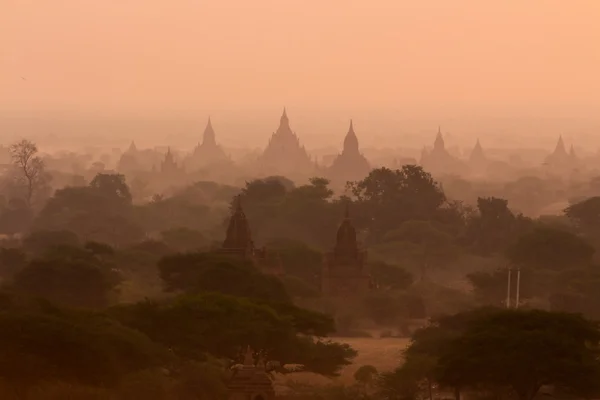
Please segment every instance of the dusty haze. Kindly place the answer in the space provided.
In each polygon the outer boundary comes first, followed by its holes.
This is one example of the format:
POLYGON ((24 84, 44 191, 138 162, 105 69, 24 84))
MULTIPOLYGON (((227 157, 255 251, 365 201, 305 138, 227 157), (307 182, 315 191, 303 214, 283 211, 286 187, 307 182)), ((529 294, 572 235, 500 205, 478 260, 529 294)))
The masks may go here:
MULTIPOLYGON (((469 144, 476 135, 500 144, 505 135, 515 136, 515 145, 524 145, 523 137, 541 136, 551 148, 558 132, 581 142, 590 141, 600 129, 598 114, 600 107, 600 3, 596 0, 565 1, 395 0, 253 0, 101 0, 0 0, 0 129, 11 134, 47 133, 85 135, 90 129, 74 129, 75 125, 93 127, 98 120, 125 121, 135 128, 137 121, 158 119, 188 122, 185 128, 173 125, 171 130, 199 134, 208 114, 212 115, 219 138, 223 143, 262 146, 276 126, 282 106, 288 106, 293 127, 308 146, 337 145, 345 132, 349 118, 354 118, 362 143, 373 146, 384 137, 399 145, 403 137, 424 135, 422 142, 431 142, 438 123, 469 144)), ((130 128, 135 135, 150 138, 140 129, 130 128)), ((168 134, 154 130, 149 135, 168 134)))

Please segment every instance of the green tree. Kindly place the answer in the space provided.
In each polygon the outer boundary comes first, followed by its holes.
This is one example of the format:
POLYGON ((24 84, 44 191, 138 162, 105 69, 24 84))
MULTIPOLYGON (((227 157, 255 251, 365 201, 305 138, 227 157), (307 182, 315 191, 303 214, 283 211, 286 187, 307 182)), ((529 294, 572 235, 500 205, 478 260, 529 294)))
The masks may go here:
POLYGON ((511 389, 522 400, 532 400, 543 385, 550 385, 567 390, 577 395, 586 396, 598 388, 598 378, 600 371, 597 352, 600 335, 596 324, 578 315, 535 310, 479 309, 435 320, 431 325, 417 332, 405 353, 406 363, 400 368, 407 375, 413 361, 425 368, 414 368, 421 371, 416 377, 427 378, 446 388, 452 388, 459 399, 461 391, 483 389, 498 395, 511 389))
POLYGON ((58 304, 75 307, 87 307, 96 308, 108 305, 120 281, 120 274, 112 268, 112 264, 108 263, 90 250, 82 248, 69 246, 59 246, 49 250, 43 258, 36 258, 31 261, 15 275, 13 284, 15 289, 20 292, 47 299, 58 304))
POLYGON ((35 231, 26 236, 23 240, 23 249, 36 256, 40 256, 44 254, 52 248, 58 246, 78 246, 80 243, 79 239, 76 234, 70 231, 64 230, 59 231, 39 230, 40 231, 35 231))
POLYGON ((420 166, 412 165, 405 165, 399 170, 394 171, 386 168, 373 169, 364 180, 350 183, 349 187, 356 198, 366 217, 365 221, 368 225, 374 240, 408 220, 432 220, 445 202, 446 198, 439 184, 426 172, 420 166))
POLYGON ((187 228, 179 228, 171 229, 161 232, 161 237, 164 243, 173 249, 183 252, 188 251, 195 251, 207 246, 208 242, 207 238, 201 232, 187 228))
POLYGON ((105 317, 86 313, 73 313, 50 307, 23 308, 12 306, 6 307, 4 301, 0 315, 0 377, 14 388, 21 398, 25 398, 26 392, 38 383, 56 381, 74 384, 82 384, 105 387, 114 386, 130 373, 148 368, 165 365, 169 358, 168 353, 140 333, 125 327, 105 317))
POLYGON ((167 256, 161 259, 158 264, 160 275, 168 291, 180 291, 189 292, 212 291, 237 296, 279 302, 290 302, 289 296, 280 280, 275 277, 260 273, 250 261, 242 260, 236 258, 210 253, 188 253, 167 256))
POLYGON ((378 371, 374 366, 370 365, 363 365, 358 368, 355 372, 353 376, 356 382, 362 386, 365 391, 375 382, 378 375, 378 371))
POLYGON ((214 293, 210 294, 205 293, 180 297, 173 300, 161 302, 149 301, 133 305, 115 307, 111 312, 119 321, 148 335, 151 339, 172 349, 175 353, 187 358, 203 360, 206 353, 235 360, 244 346, 250 345, 254 348, 266 351, 270 360, 275 360, 283 364, 302 364, 306 370, 326 375, 336 375, 343 366, 348 365, 356 354, 349 346, 316 339, 308 335, 312 332, 330 330, 330 321, 319 315, 280 304, 272 306, 268 304, 214 293))
POLYGON ((94 241, 116 245, 121 245, 136 242, 143 238, 143 232, 135 220, 130 196, 122 175, 111 175, 99 174, 88 187, 68 187, 56 191, 54 196, 50 198, 34 222, 34 229, 39 230, 69 230, 75 233, 82 241, 94 241))
POLYGON ((440 267, 458 258, 460 251, 453 238, 447 233, 439 229, 433 224, 427 221, 410 220, 403 223, 396 229, 385 234, 382 240, 382 243, 374 247, 379 250, 391 249, 396 254, 392 253, 397 259, 416 266, 421 275, 421 279, 425 278, 427 273, 430 269, 440 267))
POLYGON ((590 265, 595 251, 593 247, 582 238, 572 233, 560 229, 544 227, 539 227, 519 237, 515 244, 508 248, 507 253, 509 260, 515 265, 546 269, 562 270, 570 268, 590 265))

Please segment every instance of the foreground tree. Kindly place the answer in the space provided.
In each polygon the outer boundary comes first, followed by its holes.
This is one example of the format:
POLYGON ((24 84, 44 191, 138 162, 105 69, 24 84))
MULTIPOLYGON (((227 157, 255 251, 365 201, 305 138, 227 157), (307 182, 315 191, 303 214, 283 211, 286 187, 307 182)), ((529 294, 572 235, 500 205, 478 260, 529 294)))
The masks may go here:
POLYGON ((349 364, 356 353, 348 345, 335 343, 309 336, 315 332, 323 334, 332 329, 330 322, 324 320, 321 314, 299 309, 291 305, 271 304, 212 293, 204 293, 185 296, 162 302, 150 301, 128 306, 119 306, 112 310, 111 314, 124 324, 141 331, 153 340, 173 350, 176 354, 189 359, 203 360, 206 353, 222 358, 236 360, 243 348, 248 345, 266 351, 268 358, 283 364, 301 364, 305 370, 329 376, 336 376, 342 367, 349 364))
POLYGON ((104 254, 97 253, 97 246, 84 248, 64 245, 49 249, 43 256, 32 260, 15 275, 13 284, 16 291, 43 298, 64 306, 91 308, 99 308, 107 306, 111 301, 121 277, 104 254))
MULTIPOLYGON (((417 380, 428 379, 444 387, 453 389, 458 399, 461 391, 483 389, 498 395, 508 392, 515 393, 520 400, 532 400, 543 386, 550 385, 579 396, 589 396, 599 389, 600 368, 598 346, 600 342, 600 333, 596 324, 579 315, 535 310, 481 309, 441 319, 416 334, 406 352, 406 364, 397 371, 397 377, 411 377, 417 380), (417 376, 407 373, 414 364, 420 365, 417 376)), ((409 386, 406 381, 396 381, 396 387, 409 386)))

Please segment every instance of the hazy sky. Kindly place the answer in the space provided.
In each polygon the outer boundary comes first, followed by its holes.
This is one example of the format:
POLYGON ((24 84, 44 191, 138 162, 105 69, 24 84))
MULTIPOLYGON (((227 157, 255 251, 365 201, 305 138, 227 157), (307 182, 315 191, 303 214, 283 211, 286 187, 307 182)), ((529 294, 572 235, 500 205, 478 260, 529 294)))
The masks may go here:
POLYGON ((600 113, 600 0, 160 0, 0 0, 0 111, 15 112, 108 115, 198 115, 203 122, 206 115, 268 116, 272 132, 283 104, 297 114, 300 127, 309 118, 331 118, 326 124, 387 114, 405 118, 441 119, 562 117, 597 120, 600 113))

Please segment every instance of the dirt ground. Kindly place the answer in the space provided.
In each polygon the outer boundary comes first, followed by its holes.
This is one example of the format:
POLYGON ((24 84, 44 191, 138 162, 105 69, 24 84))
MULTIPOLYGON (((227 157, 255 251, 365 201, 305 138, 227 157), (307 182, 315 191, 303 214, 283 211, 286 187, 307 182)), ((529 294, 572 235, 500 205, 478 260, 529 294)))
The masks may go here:
POLYGON ((360 367, 364 365, 372 365, 380 372, 388 371, 393 369, 399 365, 402 359, 402 352, 408 344, 409 339, 387 338, 332 338, 334 341, 348 343, 358 352, 353 364, 343 369, 340 376, 334 379, 330 379, 310 373, 297 373, 286 376, 281 376, 276 379, 276 386, 285 386, 286 382, 293 381, 320 385, 337 382, 347 384, 354 382, 353 376, 354 372, 360 367))

